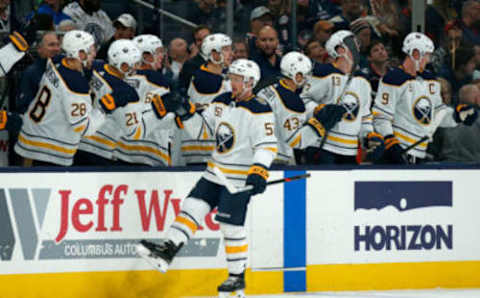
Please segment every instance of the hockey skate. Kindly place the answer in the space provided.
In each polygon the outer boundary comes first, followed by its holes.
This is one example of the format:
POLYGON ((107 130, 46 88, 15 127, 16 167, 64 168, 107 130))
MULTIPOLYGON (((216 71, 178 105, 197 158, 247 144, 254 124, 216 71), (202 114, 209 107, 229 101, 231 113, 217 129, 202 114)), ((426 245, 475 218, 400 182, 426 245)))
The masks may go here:
POLYGON ((219 287, 218 285, 219 298, 225 298, 229 297, 244 298, 246 297, 244 293, 245 286, 245 282, 244 278, 240 277, 233 276, 229 276, 227 280, 223 282, 219 287))
POLYGON ((136 250, 137 254, 145 260, 156 269, 162 273, 166 273, 171 262, 176 254, 183 245, 176 246, 172 241, 168 240, 161 244, 157 244, 145 240, 141 240, 139 244, 136 245, 136 250))

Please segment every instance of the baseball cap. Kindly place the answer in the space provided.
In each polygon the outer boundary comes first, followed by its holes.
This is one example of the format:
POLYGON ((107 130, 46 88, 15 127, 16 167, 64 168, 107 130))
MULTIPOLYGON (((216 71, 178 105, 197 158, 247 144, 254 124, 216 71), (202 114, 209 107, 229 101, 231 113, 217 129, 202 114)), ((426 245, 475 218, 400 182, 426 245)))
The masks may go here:
POLYGON ((270 9, 264 6, 259 6, 257 7, 251 11, 250 17, 250 21, 254 20, 255 19, 259 18, 267 14, 272 15, 270 9))
POLYGON ((118 24, 120 24, 123 26, 127 28, 133 28, 135 31, 137 24, 135 18, 131 15, 127 13, 125 13, 121 15, 113 22, 114 27, 115 26, 118 24))
POLYGON ((332 22, 324 20, 319 20, 314 26, 314 32, 317 32, 319 30, 326 31, 331 29, 335 26, 334 25, 332 22))

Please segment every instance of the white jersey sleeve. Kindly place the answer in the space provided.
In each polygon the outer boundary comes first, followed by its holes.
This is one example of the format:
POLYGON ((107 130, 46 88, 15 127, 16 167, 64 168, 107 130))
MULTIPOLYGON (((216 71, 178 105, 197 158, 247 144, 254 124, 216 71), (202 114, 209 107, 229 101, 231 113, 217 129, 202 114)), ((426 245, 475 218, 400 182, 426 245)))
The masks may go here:
POLYGON ((8 73, 15 63, 17 63, 25 54, 25 52, 18 51, 12 43, 8 43, 0 49, 0 77, 4 76, 8 73))

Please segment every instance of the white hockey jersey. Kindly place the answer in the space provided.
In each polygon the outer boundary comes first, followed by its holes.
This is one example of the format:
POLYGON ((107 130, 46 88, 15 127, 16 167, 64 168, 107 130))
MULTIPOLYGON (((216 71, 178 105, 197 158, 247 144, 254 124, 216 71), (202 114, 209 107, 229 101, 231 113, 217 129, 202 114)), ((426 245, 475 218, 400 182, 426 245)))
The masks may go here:
POLYGON ((77 150, 82 135, 92 135, 103 123, 105 118, 102 111, 92 108, 88 82, 82 73, 71 68, 68 64, 68 60, 64 59, 55 64, 50 58, 47 63, 45 72, 40 82, 39 90, 24 116, 22 128, 15 146, 15 150, 21 157, 68 166, 73 163, 73 157, 77 150))
POLYGON ((324 144, 323 149, 336 154, 348 156, 356 156, 360 139, 366 136, 369 132, 373 131, 371 109, 371 87, 369 82, 362 76, 355 74, 345 88, 349 77, 331 64, 316 64, 313 71, 313 76, 309 85, 305 87, 301 95, 304 100, 309 118, 313 113, 314 108, 319 104, 342 104, 347 110, 346 116, 328 132, 328 136, 324 144))
POLYGON ((135 104, 139 98, 134 88, 133 88, 124 81, 123 75, 107 64, 101 63, 96 66, 90 81, 90 84, 94 99, 94 105, 98 105, 99 100, 106 94, 111 94, 114 98, 118 93, 122 96, 128 96, 132 99, 128 105, 115 109, 111 114, 107 115, 105 123, 100 127, 94 135, 83 137, 79 146, 79 150, 85 151, 112 161, 115 148, 117 147, 117 142, 122 135, 130 135, 134 138, 140 138, 143 133, 142 127, 139 121, 141 114, 135 104))
MULTIPOLYGON (((440 84, 432 74, 428 72, 424 72, 415 78, 399 68, 393 68, 383 77, 379 85, 373 108, 375 130, 384 136, 393 135, 400 141, 400 145, 405 148, 421 139, 423 137, 433 134, 431 127, 437 114, 446 108, 448 111, 441 126, 456 126, 452 116, 453 110, 442 103, 440 84)), ((410 155, 420 158, 425 158, 428 141, 425 141, 409 151, 410 155)))
POLYGON ((275 133, 278 140, 278 154, 276 159, 284 163, 292 163, 294 160, 292 145, 287 142, 306 121, 306 110, 303 101, 295 91, 288 88, 282 80, 261 90, 257 93, 257 97, 261 100, 264 99, 272 108, 275 118, 275 133))
POLYGON ((167 82, 160 72, 149 70, 137 71, 137 74, 129 77, 127 81, 137 92, 140 98, 139 102, 135 104, 137 109, 140 113, 138 120, 143 131, 139 138, 132 137, 132 135, 125 135, 119 139, 117 147, 115 151, 115 156, 119 159, 129 163, 149 165, 152 166, 167 166, 171 165, 171 159, 169 151, 169 145, 170 139, 174 130, 174 125, 165 119, 160 120, 155 117, 152 110, 151 102, 154 95, 162 95, 169 92, 169 87, 167 82))
POLYGON ((91 34, 95 36, 95 41, 104 43, 111 39, 114 34, 115 29, 111 20, 105 12, 101 9, 91 14, 86 13, 76 1, 71 3, 64 7, 62 12, 71 17, 73 21, 77 24, 79 30, 90 32, 91 34))
MULTIPOLYGON (((212 100, 223 93, 231 91, 231 85, 229 80, 224 79, 223 75, 216 74, 207 69, 205 65, 202 65, 193 75, 188 91, 188 95, 191 102, 202 109, 208 107, 212 100)), ((181 149, 184 160, 186 164, 199 163, 203 163, 207 161, 215 147, 215 140, 207 138, 207 135, 204 135, 200 138, 192 138, 185 134, 181 134, 181 149)))
POLYGON ((249 168, 256 163, 269 167, 277 152, 277 141, 274 130, 274 118, 271 108, 266 104, 262 104, 253 97, 247 101, 235 102, 230 93, 224 93, 215 99, 203 113, 197 113, 191 118, 184 122, 185 130, 193 136, 201 136, 205 134, 215 138, 215 150, 207 163, 207 169, 202 177, 217 184, 222 184, 213 172, 213 167, 218 167, 235 186, 244 186, 249 168))

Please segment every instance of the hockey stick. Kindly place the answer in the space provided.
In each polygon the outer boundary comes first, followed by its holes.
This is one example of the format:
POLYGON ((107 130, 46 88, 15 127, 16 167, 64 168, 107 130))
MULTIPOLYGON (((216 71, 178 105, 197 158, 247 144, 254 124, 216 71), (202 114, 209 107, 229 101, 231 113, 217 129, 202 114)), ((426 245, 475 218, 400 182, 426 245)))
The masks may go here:
MULTIPOLYGON (((218 167, 214 167, 213 170, 216 175, 224 185, 231 194, 234 194, 247 191, 253 189, 253 186, 251 185, 241 188, 236 188, 226 177, 223 173, 218 167)), ((282 183, 290 182, 295 180, 299 180, 308 178, 312 175, 310 173, 306 173, 306 174, 299 175, 275 180, 267 182, 267 186, 282 183)))
POLYGON ((447 109, 442 109, 444 110, 439 111, 432 124, 427 135, 423 137, 414 143, 410 145, 402 150, 402 154, 406 154, 409 151, 428 140, 431 140, 438 126, 439 126, 443 119, 446 115, 448 111, 447 109))

